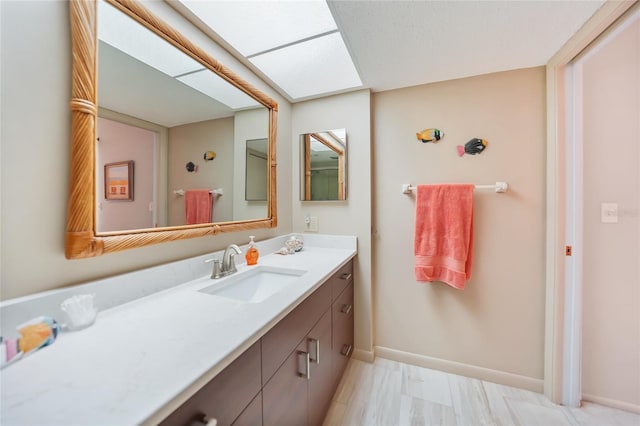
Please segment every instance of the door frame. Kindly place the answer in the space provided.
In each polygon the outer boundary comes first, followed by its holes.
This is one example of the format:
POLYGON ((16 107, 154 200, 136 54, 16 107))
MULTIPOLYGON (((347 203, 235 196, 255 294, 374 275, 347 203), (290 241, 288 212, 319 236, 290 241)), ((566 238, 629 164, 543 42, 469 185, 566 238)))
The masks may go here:
POLYGON ((544 380, 544 394, 555 403, 570 405, 571 401, 567 389, 576 387, 569 382, 571 372, 575 373, 575 368, 564 364, 575 357, 570 357, 571 345, 565 348, 565 342, 575 342, 575 337, 567 336, 576 327, 565 318, 575 318, 575 311, 566 308, 567 298, 574 296, 567 292, 570 287, 566 277, 567 272, 565 250, 567 244, 567 215, 570 208, 567 201, 567 163, 566 159, 568 144, 567 129, 570 118, 567 114, 566 94, 568 89, 567 69, 571 61, 633 6, 637 5, 639 1, 616 2, 608 0, 584 25, 546 64, 547 112, 546 229, 546 270, 544 380))

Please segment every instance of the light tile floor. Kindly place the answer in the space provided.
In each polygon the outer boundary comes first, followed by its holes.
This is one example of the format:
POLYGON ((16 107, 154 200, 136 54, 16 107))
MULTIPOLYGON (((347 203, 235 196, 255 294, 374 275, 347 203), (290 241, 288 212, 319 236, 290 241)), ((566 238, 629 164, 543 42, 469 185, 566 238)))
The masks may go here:
POLYGON ((324 426, 344 426, 375 425, 390 426, 423 425, 472 426, 479 425, 564 426, 640 426, 640 415, 585 402, 581 408, 572 408, 553 404, 542 394, 383 359, 378 357, 373 364, 351 359, 338 388, 324 422, 324 426))

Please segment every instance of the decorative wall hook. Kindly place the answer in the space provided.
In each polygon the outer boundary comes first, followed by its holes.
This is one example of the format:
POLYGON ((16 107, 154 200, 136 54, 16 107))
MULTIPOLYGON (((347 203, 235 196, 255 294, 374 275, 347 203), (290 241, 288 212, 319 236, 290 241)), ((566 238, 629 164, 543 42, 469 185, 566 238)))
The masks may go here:
POLYGON ((198 168, 199 167, 192 162, 188 162, 186 165, 186 170, 189 172, 197 172, 198 168))
POLYGON ((478 138, 473 138, 467 142, 464 146, 458 145, 457 148, 458 154, 461 158, 465 154, 474 155, 482 153, 486 148, 488 144, 486 140, 478 138))
POLYGON ((438 129, 434 128, 428 128, 430 129, 425 129, 420 132, 416 134, 417 139, 422 141, 424 143, 431 142, 435 143, 444 137, 444 133, 438 129))
POLYGON ((211 161, 215 159, 216 157, 216 153, 213 151, 206 151, 203 156, 203 159, 206 161, 211 161))

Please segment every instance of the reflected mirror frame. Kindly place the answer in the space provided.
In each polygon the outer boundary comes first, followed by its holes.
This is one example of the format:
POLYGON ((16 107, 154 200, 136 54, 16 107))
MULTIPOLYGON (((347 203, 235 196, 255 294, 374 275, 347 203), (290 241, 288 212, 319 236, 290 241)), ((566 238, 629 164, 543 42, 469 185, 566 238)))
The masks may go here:
MULTIPOLYGON (((347 162, 346 129, 333 129, 314 132, 306 133, 300 135, 300 200, 305 202, 312 201, 345 201, 347 197, 347 162), (315 200, 311 199, 311 156, 310 152, 311 138, 312 138, 326 146, 338 155, 338 179, 337 198, 331 199, 321 199, 315 200), (332 144, 324 139, 320 134, 325 133, 332 133, 336 131, 340 131, 344 132, 344 148, 341 152, 332 144)), ((333 135, 337 139, 341 139, 335 135, 333 135)))
POLYGON ((276 168, 276 144, 277 102, 249 84, 150 12, 137 2, 129 0, 105 0, 109 3, 170 43, 269 109, 268 197, 266 218, 251 220, 123 231, 97 234, 95 220, 96 198, 95 147, 97 111, 97 4, 94 0, 71 0, 69 4, 72 48, 71 139, 70 183, 68 196, 65 241, 65 255, 67 259, 85 258, 160 243, 245 230, 277 227, 276 168))

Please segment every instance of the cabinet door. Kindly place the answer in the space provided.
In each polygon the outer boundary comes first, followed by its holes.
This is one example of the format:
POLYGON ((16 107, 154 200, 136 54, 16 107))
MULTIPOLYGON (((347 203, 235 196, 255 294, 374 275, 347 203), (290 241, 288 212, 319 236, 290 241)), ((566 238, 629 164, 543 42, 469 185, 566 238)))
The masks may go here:
POLYGON ((260 392, 249 405, 235 421, 234 420, 233 426, 262 426, 262 395, 260 392))
POLYGON ((263 425, 268 426, 300 426, 306 424, 308 412, 307 408, 309 367, 310 362, 307 342, 305 338, 286 359, 285 361, 270 379, 263 388, 263 425))
POLYGON ((353 297, 353 284, 350 284, 332 305, 332 322, 333 334, 332 349, 334 366, 334 384, 336 387, 347 365, 350 356, 353 350, 354 340, 354 320, 353 297))
POLYGON ((310 374, 308 398, 309 415, 308 424, 312 426, 321 425, 331 402, 334 390, 333 387, 334 380, 333 373, 333 359, 331 351, 331 313, 328 309, 317 324, 316 324, 307 337, 308 351, 310 355, 310 374))
POLYGON ((196 421, 200 421, 205 417, 217 419, 217 426, 230 425, 241 413, 259 392, 261 387, 260 372, 260 340, 248 349, 226 368, 162 422, 161 425, 186 425, 196 421))
POLYGON ((331 304, 331 286, 325 284, 320 287, 262 337, 262 381, 263 385, 267 382, 294 349, 304 338, 331 304))

